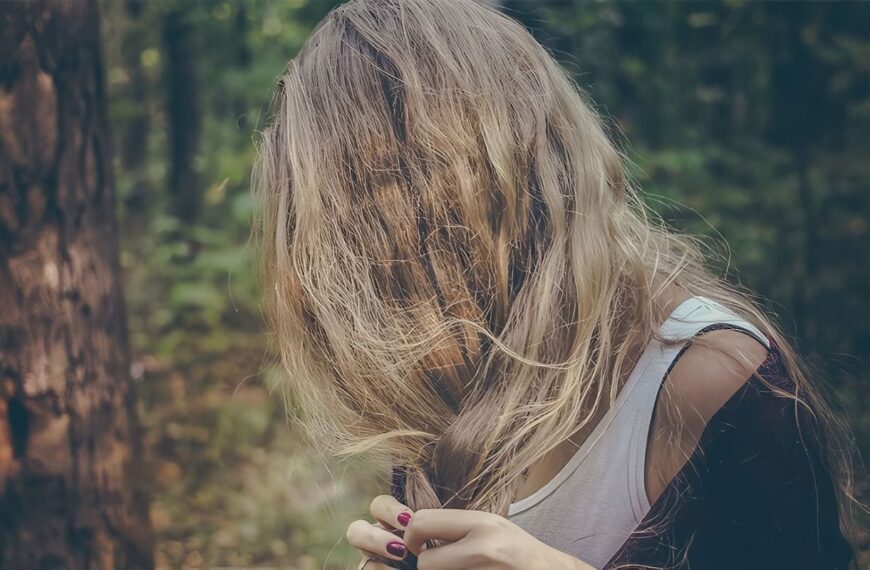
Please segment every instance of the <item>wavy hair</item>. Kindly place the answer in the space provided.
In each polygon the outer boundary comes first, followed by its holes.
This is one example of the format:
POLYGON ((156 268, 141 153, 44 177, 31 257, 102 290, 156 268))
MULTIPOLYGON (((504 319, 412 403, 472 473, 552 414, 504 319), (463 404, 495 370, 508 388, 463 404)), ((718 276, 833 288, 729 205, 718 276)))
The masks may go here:
POLYGON ((604 121, 575 82, 523 26, 493 8, 471 0, 353 0, 334 9, 321 21, 278 81, 269 126, 263 131, 252 182, 261 207, 256 227, 266 317, 285 371, 283 387, 295 417, 321 449, 340 457, 366 452, 406 468, 405 501, 413 509, 445 507, 475 509, 505 514, 528 468, 613 402, 632 363, 632 350, 653 340, 661 320, 655 304, 670 283, 719 302, 757 326, 781 347, 803 400, 819 414, 831 435, 830 465, 845 493, 849 486, 848 456, 836 446, 839 421, 807 380, 804 368, 782 333, 750 297, 707 269, 699 241, 672 231, 645 206, 626 172, 626 157, 607 136, 604 121))

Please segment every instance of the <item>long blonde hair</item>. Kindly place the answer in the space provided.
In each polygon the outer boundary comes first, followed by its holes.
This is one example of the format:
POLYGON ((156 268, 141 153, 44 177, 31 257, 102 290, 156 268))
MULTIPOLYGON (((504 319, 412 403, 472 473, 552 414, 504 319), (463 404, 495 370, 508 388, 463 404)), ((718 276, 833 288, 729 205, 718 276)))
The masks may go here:
MULTIPOLYGON (((334 9, 317 27, 278 82, 270 125, 263 131, 253 184, 262 209, 257 224, 266 316, 286 373, 285 392, 302 427, 322 449, 339 457, 369 452, 381 460, 406 467, 406 499, 412 509, 446 507, 505 513, 527 470, 615 399, 634 348, 650 342, 659 325, 655 302, 670 283, 718 301, 757 326, 780 346, 801 394, 835 435, 837 420, 808 381, 788 341, 749 296, 709 272, 697 241, 668 230, 644 205, 626 172, 626 158, 607 136, 601 118, 566 72, 521 25, 489 6, 470 0, 353 0, 334 9)), ((831 448, 831 465, 844 491, 849 485, 845 455, 831 448)))

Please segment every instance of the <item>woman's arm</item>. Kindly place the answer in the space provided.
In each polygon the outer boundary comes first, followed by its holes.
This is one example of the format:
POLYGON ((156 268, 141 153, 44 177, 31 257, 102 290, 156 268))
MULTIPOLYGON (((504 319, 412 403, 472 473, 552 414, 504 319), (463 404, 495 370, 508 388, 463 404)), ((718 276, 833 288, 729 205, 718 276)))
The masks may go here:
MULTIPOLYGON (((778 568, 826 570, 847 569, 853 554, 840 529, 836 484, 823 459, 824 437, 810 409, 778 393, 795 394, 796 387, 789 376, 775 345, 755 376, 744 382, 707 422, 691 459, 663 490, 641 527, 656 527, 633 535, 605 568, 636 568, 644 565, 712 570, 778 568)), ((696 387, 711 380, 699 377, 696 387)))

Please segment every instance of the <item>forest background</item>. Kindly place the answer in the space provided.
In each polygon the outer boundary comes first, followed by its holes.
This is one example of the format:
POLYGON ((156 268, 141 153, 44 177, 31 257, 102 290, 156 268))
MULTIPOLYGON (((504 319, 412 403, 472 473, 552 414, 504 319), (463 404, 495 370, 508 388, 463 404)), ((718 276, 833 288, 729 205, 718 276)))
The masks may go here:
MULTIPOLYGON (((249 237, 252 208, 249 180, 256 134, 264 125, 273 82, 316 24, 338 2, 322 0, 99 0, 101 30, 120 235, 121 268, 132 349, 133 393, 143 430, 144 481, 155 538, 155 561, 158 567, 266 566, 339 569, 359 559, 343 540, 347 523, 364 515, 370 497, 386 491, 386 473, 358 461, 333 463, 308 449, 287 422, 280 400, 269 392, 278 376, 263 369, 265 350, 249 237)), ((588 91, 626 146, 646 199, 673 226, 704 237, 722 272, 757 293, 816 367, 817 380, 827 385, 851 423, 864 457, 870 450, 870 150, 870 4, 858 2, 651 2, 506 0, 497 4, 530 28, 588 91)), ((858 487, 867 499, 868 479, 862 476, 858 487)))

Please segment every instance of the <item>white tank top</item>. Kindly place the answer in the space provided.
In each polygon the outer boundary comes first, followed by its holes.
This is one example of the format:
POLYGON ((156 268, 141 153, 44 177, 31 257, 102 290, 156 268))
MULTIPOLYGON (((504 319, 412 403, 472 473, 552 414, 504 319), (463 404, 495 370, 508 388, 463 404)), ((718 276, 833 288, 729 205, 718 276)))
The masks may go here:
POLYGON ((645 458, 650 424, 660 386, 669 368, 680 352, 694 335, 713 324, 727 324, 750 333, 769 348, 769 340, 758 329, 715 301, 702 297, 692 297, 679 305, 659 329, 663 337, 684 342, 667 346, 655 339, 647 346, 613 404, 575 454, 554 478, 533 494, 510 505, 508 519, 551 547, 576 557, 598 569, 603 567, 635 530, 650 509, 645 486, 645 458))

